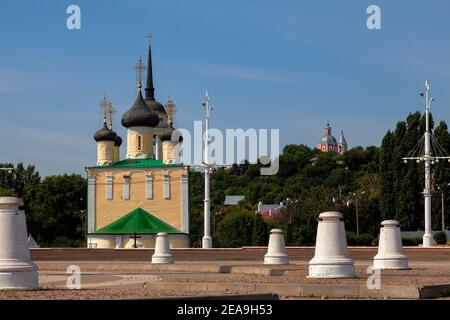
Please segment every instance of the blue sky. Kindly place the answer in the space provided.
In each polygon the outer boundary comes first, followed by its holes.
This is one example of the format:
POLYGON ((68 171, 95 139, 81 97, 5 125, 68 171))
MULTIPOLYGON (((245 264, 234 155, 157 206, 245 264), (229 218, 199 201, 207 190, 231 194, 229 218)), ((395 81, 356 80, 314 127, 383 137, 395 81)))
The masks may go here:
POLYGON ((194 120, 201 120, 203 115, 201 105, 204 90, 208 88, 215 109, 212 116, 212 126, 220 129, 233 128, 280 128, 281 145, 300 142, 314 147, 322 135, 323 126, 329 120, 336 136, 342 128, 350 146, 378 145, 386 131, 410 112, 422 109, 422 101, 417 94, 427 77, 431 82, 432 94, 438 98, 432 110, 436 119, 449 121, 450 111, 450 1, 267 1, 262 0, 192 1, 20 1, 0 0, 0 161, 34 163, 43 175, 77 172, 84 173, 84 166, 95 164, 96 149, 92 134, 100 127, 101 119, 98 103, 105 93, 118 110, 114 128, 124 137, 125 131, 120 124, 120 117, 134 102, 136 89, 134 65, 140 55, 146 60, 146 33, 153 33, 153 65, 157 100, 164 103, 170 94, 177 105, 176 127, 191 128, 194 120), (66 25, 66 9, 72 3, 81 7, 82 30, 67 30, 66 25), (382 30, 368 30, 366 26, 366 9, 372 3, 381 7, 382 30))

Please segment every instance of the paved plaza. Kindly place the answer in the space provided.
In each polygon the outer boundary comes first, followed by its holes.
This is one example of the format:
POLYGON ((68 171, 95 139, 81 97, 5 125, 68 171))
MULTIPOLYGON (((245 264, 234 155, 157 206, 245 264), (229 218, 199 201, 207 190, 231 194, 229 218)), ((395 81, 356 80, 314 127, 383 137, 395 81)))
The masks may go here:
POLYGON ((290 260, 290 265, 270 266, 262 263, 266 248, 249 247, 240 249, 180 249, 172 250, 175 263, 160 265, 151 264, 152 249, 31 249, 32 259, 38 264, 40 290, 26 291, 0 291, 0 299, 135 299, 185 297, 205 297, 242 295, 264 298, 274 294, 283 299, 307 299, 311 298, 330 299, 404 299, 439 298, 450 295, 450 248, 421 249, 416 247, 404 248, 410 263, 410 270, 390 270, 381 272, 379 287, 367 288, 367 278, 373 275, 366 272, 372 262, 372 258, 376 253, 376 248, 349 248, 349 254, 355 261, 356 277, 349 279, 308 279, 308 262, 314 254, 314 248, 287 248, 290 260), (72 275, 67 273, 68 266, 79 266, 81 273, 80 278, 81 290, 67 289, 67 279, 72 275))

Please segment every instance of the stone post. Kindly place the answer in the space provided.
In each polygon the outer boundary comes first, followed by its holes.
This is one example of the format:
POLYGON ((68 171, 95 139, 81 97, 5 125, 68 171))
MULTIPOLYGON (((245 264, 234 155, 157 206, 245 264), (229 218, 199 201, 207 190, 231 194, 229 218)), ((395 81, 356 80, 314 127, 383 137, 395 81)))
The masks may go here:
POLYGON ((173 263, 173 259, 171 254, 170 251, 170 247, 168 235, 167 233, 158 233, 156 237, 155 249, 154 253, 152 257, 152 263, 155 264, 164 264, 173 263))
POLYGON ((268 251, 264 258, 264 264, 289 264, 288 256, 285 251, 285 243, 283 231, 280 229, 272 229, 270 233, 269 243, 268 247, 268 251))
POLYGON ((309 278, 349 278, 355 276, 354 262, 349 256, 347 246, 345 228, 342 218, 342 214, 338 212, 324 212, 319 215, 319 218, 314 258, 309 263, 309 278))
POLYGON ((408 269, 408 259, 403 250, 400 229, 398 221, 394 220, 386 220, 381 223, 382 226, 380 230, 379 240, 378 251, 377 255, 373 258, 374 269, 408 269))
POLYGON ((0 197, 0 289, 12 289, 19 290, 34 289, 38 288, 38 279, 37 266, 31 260, 28 245, 28 238, 25 214, 23 210, 19 210, 19 206, 23 206, 23 200, 13 197, 0 197))

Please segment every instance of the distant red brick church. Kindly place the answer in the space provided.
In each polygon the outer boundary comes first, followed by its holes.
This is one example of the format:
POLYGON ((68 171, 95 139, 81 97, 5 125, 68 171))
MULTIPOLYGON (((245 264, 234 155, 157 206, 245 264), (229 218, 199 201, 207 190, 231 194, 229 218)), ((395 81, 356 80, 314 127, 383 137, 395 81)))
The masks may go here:
POLYGON ((337 141, 335 137, 332 134, 332 128, 331 128, 329 123, 327 123, 327 125, 324 129, 324 134, 320 141, 321 142, 317 144, 317 148, 324 152, 333 152, 341 154, 345 153, 348 149, 348 146, 342 130, 341 129, 339 140, 337 141))

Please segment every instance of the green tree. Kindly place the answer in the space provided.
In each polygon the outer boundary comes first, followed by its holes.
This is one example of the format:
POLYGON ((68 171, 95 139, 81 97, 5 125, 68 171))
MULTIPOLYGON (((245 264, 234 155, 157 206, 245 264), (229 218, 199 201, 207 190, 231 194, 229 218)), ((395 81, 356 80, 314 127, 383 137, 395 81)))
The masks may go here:
POLYGON ((252 245, 255 246, 263 246, 267 245, 268 241, 268 228, 260 213, 256 212, 254 215, 253 227, 252 234, 252 245))
POLYGON ((218 227, 217 238, 218 244, 222 247, 228 247, 230 248, 235 247, 248 246, 252 244, 252 236, 254 213, 241 205, 234 205, 225 210, 224 216, 218 227))
POLYGON ((33 193, 33 198, 29 204, 29 211, 27 215, 29 221, 28 226, 29 231, 33 235, 40 245, 52 245, 56 241, 70 245, 82 245, 85 237, 85 212, 86 204, 85 200, 86 190, 86 183, 85 178, 76 174, 71 175, 53 176, 49 176, 44 179, 35 190, 28 190, 33 193))
POLYGON ((17 194, 11 189, 4 188, 0 188, 0 197, 17 197, 17 194))

